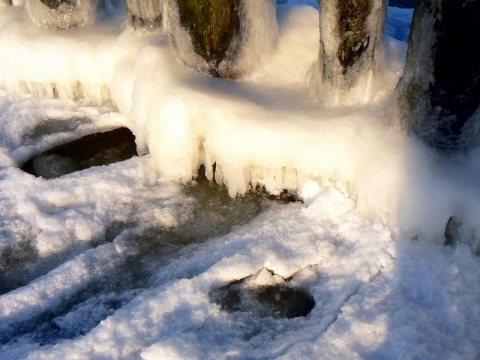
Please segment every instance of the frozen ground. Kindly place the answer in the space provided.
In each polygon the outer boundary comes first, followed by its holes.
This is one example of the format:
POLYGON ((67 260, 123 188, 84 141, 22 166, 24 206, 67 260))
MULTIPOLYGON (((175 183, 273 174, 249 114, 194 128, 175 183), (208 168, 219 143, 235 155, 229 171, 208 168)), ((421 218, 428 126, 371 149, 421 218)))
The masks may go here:
POLYGON ((236 82, 201 77, 176 62, 168 47, 163 33, 144 35, 123 31, 114 13, 98 26, 59 32, 42 30, 30 25, 19 7, 0 9, 0 144, 0 359, 339 359, 477 359, 480 355, 480 263, 478 253, 480 233, 479 149, 453 157, 435 154, 397 130, 391 118, 389 98, 401 73, 411 10, 389 8, 387 62, 368 107, 322 110, 307 96, 306 79, 318 52, 318 10, 297 2, 278 6, 279 36, 276 50, 264 58, 254 73, 236 82), (82 136, 125 126, 137 135, 137 147, 144 155, 111 165, 92 168, 50 180, 33 177, 18 167, 33 155, 82 136), (316 305, 306 317, 265 316, 258 303, 230 313, 217 304, 211 294, 244 277, 253 290, 280 283, 309 292, 316 305), (247 192, 250 182, 278 195, 284 187, 298 194, 303 202, 285 202, 268 199, 267 194, 247 192), (227 185, 228 190, 201 178, 192 183, 188 182, 201 163, 207 167, 207 176, 227 185), (444 246, 446 223, 453 217, 447 230, 450 246, 444 246))

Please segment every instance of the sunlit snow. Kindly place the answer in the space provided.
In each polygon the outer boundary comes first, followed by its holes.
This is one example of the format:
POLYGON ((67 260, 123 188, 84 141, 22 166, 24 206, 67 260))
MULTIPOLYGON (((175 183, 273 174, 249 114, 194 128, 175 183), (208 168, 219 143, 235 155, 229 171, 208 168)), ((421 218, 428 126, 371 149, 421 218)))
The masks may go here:
POLYGON ((276 40, 260 39, 250 48, 256 53, 261 49, 266 53, 245 55, 244 77, 234 81, 203 76, 191 70, 176 58, 162 29, 155 33, 134 32, 123 24, 123 4, 117 4, 94 25, 66 30, 40 29, 32 23, 22 6, 0 7, 0 334, 0 359, 353 359, 360 358, 477 359, 480 355, 480 185, 480 146, 458 155, 439 155, 397 129, 390 97, 402 72, 412 10, 388 8, 385 65, 365 106, 324 109, 308 95, 307 77, 318 56, 319 22, 315 1, 281 1, 277 6, 278 33, 274 49, 262 45, 276 40), (139 156, 107 166, 94 167, 49 180, 27 174, 19 167, 33 156, 82 136, 126 126, 135 134, 139 156), (254 279, 251 286, 284 282, 310 293, 316 305, 308 315, 291 318, 260 316, 258 311, 225 312, 211 297, 212 292, 244 278, 254 279), (285 189, 303 201, 286 201, 285 189), (191 181, 201 170, 206 177, 191 181))

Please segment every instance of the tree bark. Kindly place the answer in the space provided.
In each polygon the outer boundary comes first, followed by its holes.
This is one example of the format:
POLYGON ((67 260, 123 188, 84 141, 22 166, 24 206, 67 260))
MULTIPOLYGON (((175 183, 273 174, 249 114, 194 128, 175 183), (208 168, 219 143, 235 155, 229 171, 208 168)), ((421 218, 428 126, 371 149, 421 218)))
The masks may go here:
POLYGON ((404 73, 396 88, 396 108, 403 128, 418 136, 431 146, 438 149, 453 150, 468 147, 478 139, 480 122, 480 58, 476 45, 480 36, 480 1, 460 0, 417 0, 413 18, 404 73))
POLYGON ((161 27, 162 24, 163 0, 126 0, 126 20, 129 25, 130 26, 135 29, 146 30, 154 30, 161 27))
MULTIPOLYGON (((248 49, 253 41, 252 31, 257 31, 256 37, 272 38, 267 32, 276 35, 276 19, 274 26, 270 24, 272 18, 275 18, 275 0, 167 0, 168 16, 168 29, 173 47, 178 56, 188 65, 201 73, 218 77, 235 78, 241 75, 243 70, 238 61, 248 49), (259 13, 255 14, 256 18, 252 17, 252 9, 259 9, 259 13), (263 23, 267 25, 263 26, 257 24, 263 23)), ((262 50, 267 51, 269 46, 262 50)))
POLYGON ((384 28, 387 4, 387 0, 322 0, 320 6, 320 44, 319 63, 314 67, 310 81, 310 88, 314 95, 327 107, 342 105, 354 105, 368 102, 370 98, 373 77, 378 70, 383 59, 384 28))

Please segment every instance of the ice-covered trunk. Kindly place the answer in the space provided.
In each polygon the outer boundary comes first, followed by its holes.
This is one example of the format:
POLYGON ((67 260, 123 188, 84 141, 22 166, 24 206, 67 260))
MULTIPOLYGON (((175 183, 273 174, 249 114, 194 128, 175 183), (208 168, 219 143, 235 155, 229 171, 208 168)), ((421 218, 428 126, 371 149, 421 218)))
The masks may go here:
POLYGON ((202 73, 219 77, 235 78, 250 70, 258 58, 272 48, 275 42, 277 33, 277 27, 275 15, 275 0, 167 0, 168 24, 168 29, 173 47, 178 56, 189 66, 202 73))
POLYGON ((43 27, 50 28, 63 29, 73 27, 82 26, 93 23, 95 20, 99 0, 27 0, 25 8, 33 22, 43 27))
POLYGON ((362 104, 369 102, 372 94, 373 78, 383 59, 384 28, 387 4, 387 0, 323 0, 320 5, 320 47, 319 60, 312 70, 309 83, 312 94, 328 107, 362 104))
POLYGON ((442 149, 456 149, 466 147, 474 140, 478 138, 480 119, 480 58, 477 45, 480 34, 480 0, 417 0, 412 25, 404 73, 396 89, 396 106, 402 126, 418 136, 431 146, 442 149))
POLYGON ((128 24, 135 29, 152 30, 160 27, 162 23, 163 3, 165 2, 162 0, 126 0, 126 19, 128 24))

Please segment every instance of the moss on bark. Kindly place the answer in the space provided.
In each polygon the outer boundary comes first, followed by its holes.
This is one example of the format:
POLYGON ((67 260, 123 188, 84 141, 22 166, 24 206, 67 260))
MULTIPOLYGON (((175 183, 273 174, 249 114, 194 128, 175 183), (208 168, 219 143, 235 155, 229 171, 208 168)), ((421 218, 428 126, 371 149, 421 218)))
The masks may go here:
POLYGON ((240 35, 240 0, 179 0, 178 5, 181 25, 188 31, 192 39, 194 51, 204 59, 210 66, 212 75, 219 76, 217 70, 219 65, 225 57, 233 39, 240 35))
POLYGON ((359 59, 369 46, 370 42, 370 36, 367 27, 367 20, 372 8, 371 0, 343 0, 337 2, 338 20, 338 25, 340 40, 340 45, 337 51, 337 56, 342 66, 342 73, 346 74, 347 70, 359 59))

